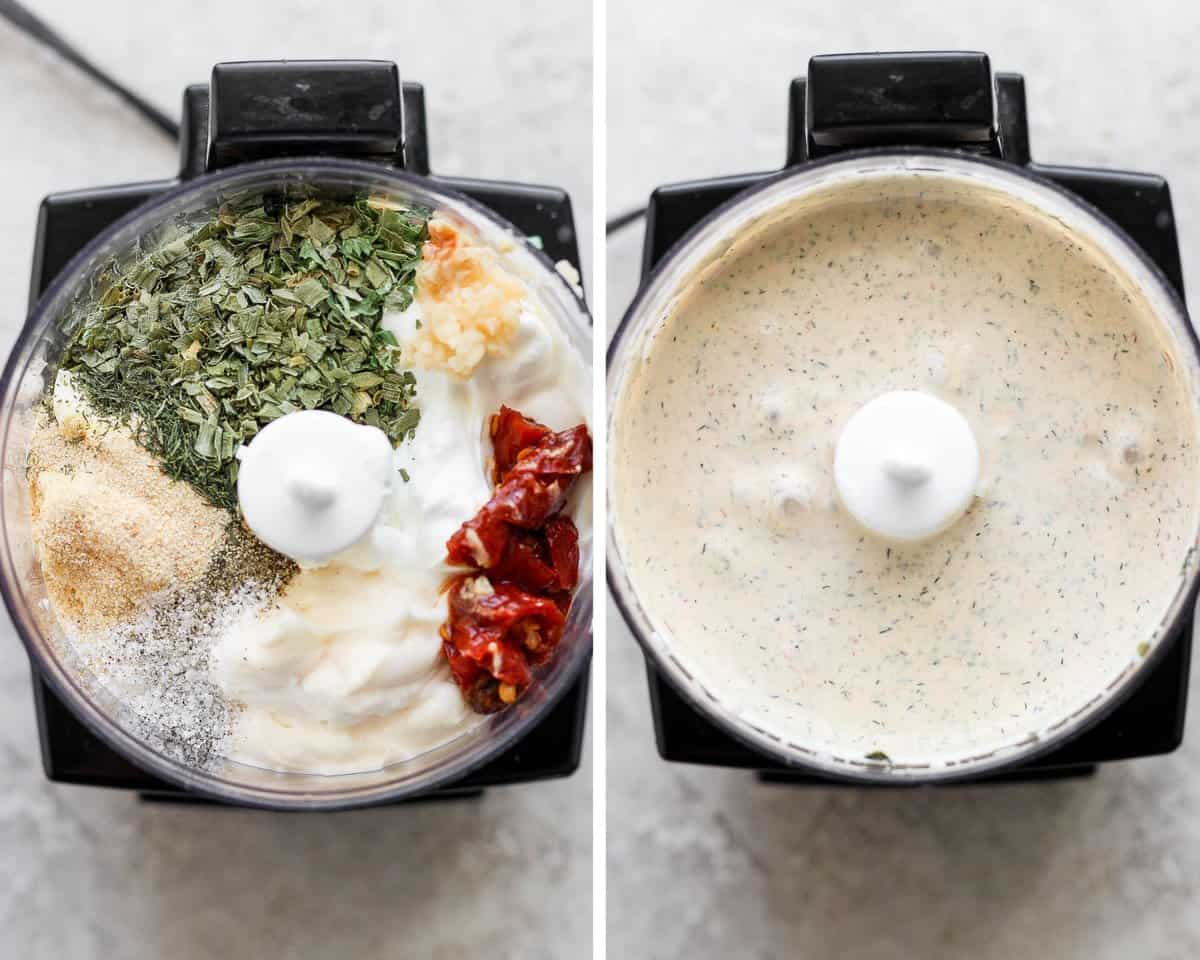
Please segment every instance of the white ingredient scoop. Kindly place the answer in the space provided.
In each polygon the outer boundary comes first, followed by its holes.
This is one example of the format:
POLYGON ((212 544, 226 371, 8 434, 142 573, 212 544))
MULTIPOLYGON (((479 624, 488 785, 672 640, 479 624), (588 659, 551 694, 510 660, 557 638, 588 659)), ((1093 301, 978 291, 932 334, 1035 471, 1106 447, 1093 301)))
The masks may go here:
POLYGON ((287 414, 266 425, 248 444, 239 449, 238 499, 244 519, 255 535, 271 548, 303 565, 319 565, 361 539, 374 526, 393 478, 393 449, 386 435, 376 427, 358 424, 329 411, 311 410, 287 414))
POLYGON ((834 477, 838 495, 846 509, 863 528, 884 539, 905 542, 921 541, 941 533, 961 517, 972 502, 979 481, 980 459, 976 441, 968 422, 958 410, 941 399, 919 391, 893 391, 869 401, 850 418, 839 437, 834 457, 834 477))

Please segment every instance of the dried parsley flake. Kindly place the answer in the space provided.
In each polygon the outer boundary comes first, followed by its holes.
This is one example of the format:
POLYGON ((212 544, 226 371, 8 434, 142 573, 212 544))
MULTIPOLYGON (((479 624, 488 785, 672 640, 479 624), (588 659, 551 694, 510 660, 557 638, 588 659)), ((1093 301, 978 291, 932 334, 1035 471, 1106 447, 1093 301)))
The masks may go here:
POLYGON ((228 205, 131 264, 110 266, 98 285, 100 296, 72 315, 65 324, 68 340, 62 360, 96 410, 130 425, 139 443, 161 460, 166 474, 188 482, 213 503, 233 510, 236 505, 237 448, 270 421, 295 410, 324 408, 383 430, 395 444, 410 436, 419 423, 414 373, 400 368, 396 339, 380 325, 385 309, 405 309, 411 302, 431 210, 368 197, 337 201, 310 198, 288 203, 278 195, 259 195, 228 205))

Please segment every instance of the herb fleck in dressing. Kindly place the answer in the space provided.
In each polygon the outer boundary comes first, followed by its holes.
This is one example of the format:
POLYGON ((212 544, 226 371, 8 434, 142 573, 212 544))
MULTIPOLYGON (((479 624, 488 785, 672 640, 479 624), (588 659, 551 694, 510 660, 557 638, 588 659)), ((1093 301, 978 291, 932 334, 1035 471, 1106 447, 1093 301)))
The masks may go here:
POLYGON ((682 662, 729 709, 788 741, 841 756, 924 763, 963 759, 1044 731, 1098 695, 1146 644, 1175 594, 1197 523, 1197 427, 1194 406, 1149 305, 1099 251, 1032 207, 953 181, 909 176, 827 193, 753 228, 693 278, 631 372, 615 415, 614 513, 618 543, 641 602, 682 662), (832 454, 842 426, 865 402, 891 390, 923 390, 963 412, 978 439, 982 461, 979 494, 965 516, 933 540, 913 545, 890 544, 860 531, 835 499, 832 454))

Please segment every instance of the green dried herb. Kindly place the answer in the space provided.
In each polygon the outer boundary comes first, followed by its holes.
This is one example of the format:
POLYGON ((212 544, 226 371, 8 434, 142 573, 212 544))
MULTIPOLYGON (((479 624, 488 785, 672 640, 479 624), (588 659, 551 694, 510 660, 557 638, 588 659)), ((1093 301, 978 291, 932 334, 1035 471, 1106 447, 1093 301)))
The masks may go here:
POLYGON ((400 369, 396 339, 379 325, 385 309, 405 309, 411 302, 431 210, 363 197, 341 202, 310 198, 288 204, 277 196, 259 195, 222 207, 212 219, 193 226, 130 265, 110 267, 99 283, 100 295, 69 318, 62 367, 70 371, 96 410, 130 424, 139 443, 161 460, 166 474, 189 482, 212 503, 231 509, 236 505, 237 448, 273 419, 300 409, 325 409, 382 429, 395 444, 410 436, 419 422, 414 373, 400 369))

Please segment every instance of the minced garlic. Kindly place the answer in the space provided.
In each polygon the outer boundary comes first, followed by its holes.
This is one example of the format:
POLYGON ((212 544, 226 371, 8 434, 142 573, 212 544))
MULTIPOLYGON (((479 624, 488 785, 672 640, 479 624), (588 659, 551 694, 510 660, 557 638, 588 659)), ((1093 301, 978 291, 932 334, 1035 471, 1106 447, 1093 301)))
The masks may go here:
POLYGON ((421 325, 404 345, 406 362, 415 367, 443 371, 467 378, 487 355, 503 355, 517 330, 526 292, 523 284, 501 266, 497 254, 487 247, 473 243, 448 222, 436 217, 428 222, 429 238, 424 247, 423 258, 416 271, 416 300, 421 310, 421 325))

